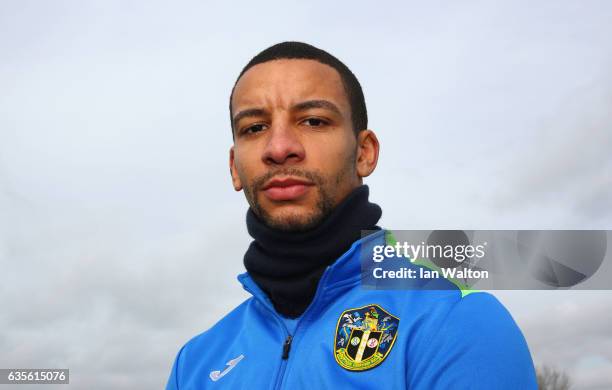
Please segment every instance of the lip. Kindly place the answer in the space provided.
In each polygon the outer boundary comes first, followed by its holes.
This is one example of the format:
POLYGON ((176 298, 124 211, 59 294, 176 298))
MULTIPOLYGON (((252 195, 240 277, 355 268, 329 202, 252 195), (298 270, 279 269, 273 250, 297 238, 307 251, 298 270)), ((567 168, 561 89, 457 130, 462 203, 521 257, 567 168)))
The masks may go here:
POLYGON ((295 200, 303 196, 307 192, 308 192, 313 183, 305 180, 291 177, 285 178, 276 178, 269 181, 262 187, 262 190, 267 197, 273 201, 286 201, 295 200))

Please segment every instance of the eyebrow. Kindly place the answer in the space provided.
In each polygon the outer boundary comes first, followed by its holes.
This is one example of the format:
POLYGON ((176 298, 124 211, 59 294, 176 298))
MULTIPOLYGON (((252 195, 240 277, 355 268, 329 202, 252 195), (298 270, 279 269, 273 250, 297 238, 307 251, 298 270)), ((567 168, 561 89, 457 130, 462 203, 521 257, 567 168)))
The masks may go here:
POLYGON ((265 110, 260 108, 252 108, 250 109, 242 110, 235 115, 233 119, 233 126, 236 127, 239 121, 244 118, 251 117, 263 116, 265 114, 265 110))
MULTIPOLYGON (((343 116, 339 108, 333 103, 327 100, 320 99, 316 100, 309 100, 302 102, 298 103, 291 107, 291 111, 302 111, 315 108, 327 109, 341 116, 343 116)), ((239 112, 235 115, 233 119, 233 124, 235 128, 239 121, 244 118, 262 116, 266 114, 265 110, 261 108, 250 108, 239 112)))
POLYGON ((341 116, 342 114, 338 107, 333 103, 329 101, 325 100, 309 100, 297 104, 292 107, 292 110, 299 111, 315 108, 327 109, 341 116))

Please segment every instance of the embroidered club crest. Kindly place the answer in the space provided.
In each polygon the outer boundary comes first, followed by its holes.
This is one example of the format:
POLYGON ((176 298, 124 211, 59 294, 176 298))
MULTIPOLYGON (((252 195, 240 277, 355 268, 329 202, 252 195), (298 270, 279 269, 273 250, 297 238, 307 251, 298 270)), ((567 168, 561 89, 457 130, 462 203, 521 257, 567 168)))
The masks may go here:
POLYGON ((375 304, 357 308, 345 310, 340 316, 336 329, 334 354, 336 362, 342 367, 351 371, 364 371, 375 367, 382 363, 389 353, 395 341, 400 320, 375 304))

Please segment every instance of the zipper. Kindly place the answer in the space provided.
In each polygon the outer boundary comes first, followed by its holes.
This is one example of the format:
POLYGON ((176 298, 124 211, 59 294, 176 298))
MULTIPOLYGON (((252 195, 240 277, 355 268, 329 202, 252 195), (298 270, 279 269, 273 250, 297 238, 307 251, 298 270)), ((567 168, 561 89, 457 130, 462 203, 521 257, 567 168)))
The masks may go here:
POLYGON ((290 348, 291 348, 292 336, 289 334, 288 334, 283 345, 283 350, 282 359, 287 360, 289 356, 290 348))
POLYGON ((281 358, 281 365, 277 374, 275 382, 274 389, 280 389, 288 361, 289 352, 291 344, 293 338, 291 334, 290 335, 287 329, 287 336, 283 344, 283 352, 281 358))
POLYGON ((293 338, 284 322, 266 301, 261 297, 253 292, 247 285, 243 283, 244 288, 257 300, 271 313, 273 318, 277 321, 286 336, 283 345, 281 357, 281 364, 279 369, 277 373, 275 382, 274 389, 280 388, 280 384, 285 370, 289 354, 291 343, 293 338))
POLYGON ((327 266, 327 267, 318 283, 315 294, 311 303, 295 326, 294 333, 292 336, 284 322, 270 305, 261 297, 253 292, 247 285, 243 283, 244 288, 256 298, 272 315, 279 324, 286 336, 283 343, 281 359, 281 364, 276 377, 274 389, 280 389, 282 384, 293 340, 301 325, 316 305, 317 301, 322 293, 323 287, 328 277, 331 266, 327 266))
MULTIPOLYGON (((275 389, 281 389, 291 347, 292 343, 300 328, 300 325, 306 320, 308 315, 313 311, 320 296, 323 292, 322 286, 325 286, 325 283, 329 274, 330 266, 327 267, 319 282, 315 294, 311 303, 295 326, 293 337, 288 331, 284 323, 282 323, 287 333, 287 337, 283 345, 283 363, 277 377, 275 389)), ((279 318, 281 322, 283 321, 279 318)))

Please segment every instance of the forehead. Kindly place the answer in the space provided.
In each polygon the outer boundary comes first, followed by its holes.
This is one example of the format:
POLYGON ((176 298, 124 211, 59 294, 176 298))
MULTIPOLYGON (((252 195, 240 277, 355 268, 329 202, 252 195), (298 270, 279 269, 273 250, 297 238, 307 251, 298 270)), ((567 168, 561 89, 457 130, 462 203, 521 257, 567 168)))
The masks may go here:
POLYGON ((314 60, 304 59, 282 59, 265 62, 254 66, 244 73, 236 85, 232 100, 232 110, 235 112, 240 109, 255 106, 278 105, 287 107, 299 101, 316 98, 331 100, 344 110, 348 110, 349 106, 345 90, 339 73, 332 67, 314 60))

